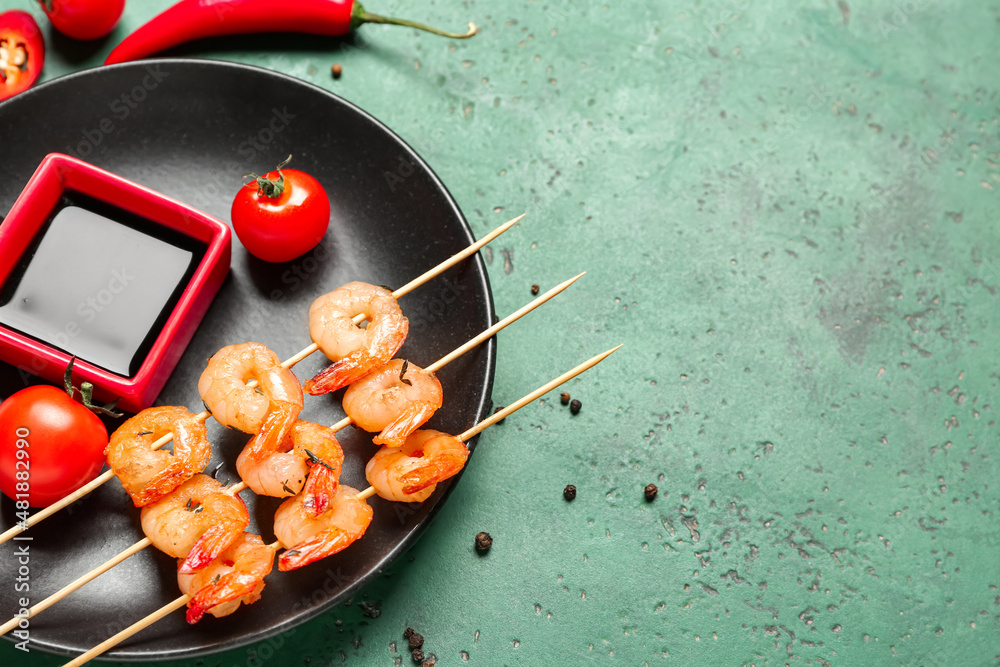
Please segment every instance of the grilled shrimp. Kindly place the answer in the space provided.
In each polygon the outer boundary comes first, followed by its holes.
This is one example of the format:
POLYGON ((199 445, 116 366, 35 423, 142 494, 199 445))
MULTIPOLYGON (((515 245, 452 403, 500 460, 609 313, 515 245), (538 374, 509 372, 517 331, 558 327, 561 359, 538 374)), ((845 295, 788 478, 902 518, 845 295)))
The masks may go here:
POLYGON ((289 435, 275 447, 268 447, 264 441, 256 437, 250 440, 237 459, 236 466, 242 480, 257 494, 278 497, 294 496, 306 487, 306 503, 318 513, 323 512, 337 487, 344 454, 331 428, 297 419, 289 435))
POLYGON ((363 536, 373 518, 373 511, 366 501, 355 498, 359 491, 345 485, 339 485, 327 511, 318 517, 306 506, 304 496, 300 494, 283 502, 276 511, 273 529, 276 537, 286 550, 279 556, 279 571, 293 570, 341 551, 363 536))
POLYGON ((440 383, 432 373, 425 373, 418 367, 400 359, 394 359, 384 366, 372 372, 350 385, 344 395, 343 406, 346 413, 356 425, 367 431, 380 432, 373 440, 375 444, 396 447, 402 446, 408 436, 426 422, 442 405, 443 395, 440 383))
POLYGON ((397 448, 383 447, 371 458, 366 466, 366 477, 379 496, 386 499, 401 502, 421 502, 430 496, 438 483, 456 475, 464 466, 469 454, 468 449, 460 440, 448 434, 432 430, 418 430, 409 436, 402 447, 397 448))
POLYGON ((282 367, 276 354, 261 343, 248 342, 224 347, 211 358, 198 383, 199 393, 206 407, 221 424, 249 433, 257 433, 268 429, 271 438, 281 440, 281 430, 290 428, 303 406, 304 399, 300 383, 291 371, 282 367), (252 379, 258 382, 258 387, 248 387, 247 382, 252 379))
POLYGON ((204 469, 211 457, 211 450, 204 423, 183 407, 164 406, 149 408, 142 411, 122 424, 112 435, 105 451, 110 468, 119 479, 137 507, 142 507, 161 498, 204 469), (173 452, 168 448, 153 450, 150 445, 167 433, 173 433, 173 452))
POLYGON ((306 392, 316 395, 331 392, 355 381, 390 360, 403 343, 408 332, 408 323, 391 292, 385 288, 359 282, 352 282, 316 299, 311 306, 309 316, 310 337, 333 363, 304 384, 306 392), (367 327, 362 329, 353 323, 353 317, 362 312, 368 321, 367 327))
POLYGON ((203 568, 225 550, 249 526, 249 515, 245 504, 239 497, 225 492, 220 482, 205 474, 198 474, 161 499, 144 507, 141 513, 142 529, 154 546, 173 557, 182 559, 181 572, 190 572, 203 568))
POLYGON ((273 569, 274 551, 264 544, 260 536, 252 533, 244 532, 223 552, 198 572, 178 572, 178 583, 181 591, 190 596, 186 620, 191 624, 198 622, 206 612, 216 617, 226 616, 234 612, 242 604, 252 604, 258 600, 265 585, 263 580, 273 569))

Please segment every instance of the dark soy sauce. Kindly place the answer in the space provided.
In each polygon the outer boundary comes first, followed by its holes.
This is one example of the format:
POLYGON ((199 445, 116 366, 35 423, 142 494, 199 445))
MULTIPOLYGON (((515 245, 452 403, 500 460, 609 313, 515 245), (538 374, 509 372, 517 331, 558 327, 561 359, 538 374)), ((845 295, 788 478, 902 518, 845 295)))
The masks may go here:
POLYGON ((74 191, 67 191, 0 289, 0 324, 122 376, 131 377, 137 372, 207 249, 205 244, 109 204, 74 191))

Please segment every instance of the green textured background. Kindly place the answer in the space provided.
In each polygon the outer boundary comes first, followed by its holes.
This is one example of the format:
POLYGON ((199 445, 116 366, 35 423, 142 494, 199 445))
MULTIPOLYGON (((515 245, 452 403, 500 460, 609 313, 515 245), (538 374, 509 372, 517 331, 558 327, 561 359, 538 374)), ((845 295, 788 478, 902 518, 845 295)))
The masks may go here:
MULTIPOLYGON (((615 2, 369 2, 369 10, 415 17, 456 30, 474 19, 483 33, 468 42, 452 42, 406 29, 368 25, 349 41, 261 37, 198 43, 171 53, 246 62, 287 73, 334 91, 371 112, 413 145, 442 177, 479 235, 522 211, 530 216, 487 256, 498 313, 509 312, 527 301, 532 283, 549 286, 583 269, 589 274, 538 317, 501 333, 494 400, 503 405, 577 362, 622 341, 627 347, 569 385, 584 411, 572 418, 553 395, 487 432, 451 500, 413 550, 351 601, 285 635, 189 664, 220 665, 408 665, 402 629, 417 627, 441 665, 722 664, 997 664, 1000 644, 997 416, 1000 142, 1000 2, 966 0, 615 2), (472 537, 484 529, 496 540, 487 557, 476 557, 472 537), (657 482, 662 495, 647 504, 641 488, 657 482), (381 607, 377 620, 362 616, 361 601, 381 607), (574 503, 561 498, 567 482, 580 489, 574 503), (328 73, 333 61, 345 68, 337 82, 328 73)), ((97 64, 119 39, 169 4, 169 0, 130 0, 122 23, 107 41, 85 47, 51 37, 45 79, 97 64)), ((24 664, 24 655, 0 641, 0 664, 24 664)), ((35 652, 30 664, 57 665, 63 660, 35 652)))

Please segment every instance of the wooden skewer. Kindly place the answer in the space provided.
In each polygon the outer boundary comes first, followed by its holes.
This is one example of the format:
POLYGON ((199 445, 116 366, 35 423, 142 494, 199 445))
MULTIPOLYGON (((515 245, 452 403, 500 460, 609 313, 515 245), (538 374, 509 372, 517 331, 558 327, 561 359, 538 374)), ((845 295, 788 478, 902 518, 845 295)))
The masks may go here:
MULTIPOLYGON (((423 369, 422 372, 429 373, 434 372, 460 356, 484 342, 501 330, 549 300, 566 289, 587 273, 583 272, 557 285, 516 311, 506 317, 435 362, 423 369)), ((354 422, 349 416, 329 427, 336 433, 354 422)))
MULTIPOLYGON (((31 618, 69 595, 91 581, 152 544, 149 538, 145 537, 102 564, 82 575, 72 582, 28 609, 25 615, 16 616, 0 627, 0 637, 14 629, 19 623, 22 618, 31 618)), ((242 481, 222 490, 224 492, 234 496, 247 488, 246 484, 242 481)))
MULTIPOLYGON (((184 594, 120 632, 64 665, 64 667, 78 667, 86 663, 163 618, 174 611, 183 607, 193 598, 189 594, 184 594)), ((273 551, 277 551, 283 545, 276 541, 265 546, 273 551)))
MULTIPOLYGON (((392 292, 393 298, 398 299, 451 267, 475 253, 524 218, 527 214, 522 214, 498 227, 478 241, 432 269, 392 292)), ((319 349, 318 345, 314 343, 281 364, 284 368, 288 368, 297 363, 319 349)), ((363 314, 358 314, 353 320, 355 325, 359 325, 365 318, 363 314)))
MULTIPOLYGON (((434 372, 491 337, 504 328, 559 294, 582 277, 587 272, 583 272, 552 288, 521 308, 512 313, 467 342, 424 369, 423 372, 434 372)), ((29 609, 27 619, 60 600, 137 552, 151 544, 147 537, 138 542, 100 566, 83 575, 70 584, 29 609)), ((235 495, 248 487, 241 481, 225 489, 226 494, 235 495)), ((0 627, 0 636, 13 629, 21 617, 17 617, 0 627)), ((351 424, 352 420, 348 417, 330 428, 336 432, 351 424)))
POLYGON ((16 628, 22 618, 30 618, 67 596, 104 572, 112 568, 151 544, 149 538, 145 538, 131 546, 99 567, 94 569, 28 609, 26 615, 15 617, 0 627, 0 636, 16 628))
MULTIPOLYGON (((592 358, 568 371, 457 436, 460 441, 466 441, 486 428, 509 415, 548 392, 599 363, 622 346, 621 344, 592 358)), ((79 667, 123 641, 187 604, 191 597, 185 594, 171 602, 73 660, 65 664, 64 667, 79 667)), ((374 490, 370 487, 355 497, 360 500, 364 500, 374 494, 374 490)), ((283 547, 278 540, 266 546, 273 550, 283 547)))
MULTIPOLYGON (((395 298, 399 298, 475 253, 523 219, 526 214, 522 214, 498 227, 476 242, 393 292, 395 298)), ((50 506, 39 511, 23 522, 19 522, 0 535, 0 545, 81 498, 115 477, 113 471, 108 470, 89 483, 50 506)), ((319 349, 314 343, 282 363, 282 367, 289 368, 319 349)), ((152 444, 151 449, 157 449, 169 443, 172 439, 172 434, 166 434, 152 444)), ((196 415, 199 420, 204 421, 212 414, 206 410, 196 415)), ((360 314, 354 318, 355 324, 359 324, 364 320, 364 316, 360 314)), ((252 380, 246 384, 251 387, 256 386, 257 382, 252 380)))
POLYGON ((469 439, 483 430, 505 418, 514 412, 548 392, 599 363, 623 346, 622 343, 604 352, 597 355, 558 377, 484 420, 456 437, 463 442, 469 439))
MULTIPOLYGON (((533 401, 548 392, 599 363, 623 345, 619 345, 592 358, 561 375, 456 437, 463 442, 533 401)), ((177 609, 185 605, 191 598, 187 594, 182 596, 95 647, 64 666, 65 667, 78 667, 140 631, 177 609)), ((374 488, 370 488, 358 494, 356 498, 363 500, 374 495, 374 488)), ((266 546, 274 551, 281 547, 280 542, 276 541, 266 546)))
MULTIPOLYGON (((619 345, 605 352, 595 356, 554 379, 510 405, 492 415, 486 419, 457 436, 456 439, 463 443, 477 434, 562 384, 599 363, 623 345, 619 345)), ((369 487, 355 497, 360 500, 366 500, 376 494, 374 487, 369 487)))
POLYGON ((77 667, 86 663, 128 638, 176 610, 183 607, 192 597, 186 594, 179 597, 145 618, 120 632, 64 665, 64 667, 77 667))

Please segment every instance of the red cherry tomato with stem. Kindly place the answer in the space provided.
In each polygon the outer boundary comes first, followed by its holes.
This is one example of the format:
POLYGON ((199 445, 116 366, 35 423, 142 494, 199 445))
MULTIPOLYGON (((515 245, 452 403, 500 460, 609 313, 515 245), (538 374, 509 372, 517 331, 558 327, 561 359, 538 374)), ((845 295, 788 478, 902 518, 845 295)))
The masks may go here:
POLYGON ((69 37, 81 40, 93 40, 104 36, 111 32, 119 20, 124 10, 125 0, 39 0, 42 8, 57 31, 69 37))
POLYGON ((43 384, 19 391, 0 403, 0 491, 15 501, 17 510, 24 511, 29 507, 47 507, 96 478, 105 463, 104 451, 108 443, 108 433, 103 423, 91 409, 118 416, 109 406, 99 407, 90 404, 92 386, 85 382, 79 390, 74 387, 69 379, 72 369, 72 360, 66 372, 67 390, 43 384), (73 394, 78 391, 83 395, 84 404, 74 400, 73 394))
POLYGON ((45 54, 44 41, 40 29, 32 16, 26 12, 17 9, 0 13, 0 100, 6 99, 29 88, 39 78, 44 64, 45 54))
POLYGON ((275 169, 261 177, 251 173, 245 176, 256 180, 243 186, 237 194, 232 205, 231 216, 234 230, 248 252, 261 259, 270 262, 285 262, 300 256, 315 247, 322 239, 328 228, 330 216, 329 199, 319 182, 309 174, 293 169, 284 169, 291 156, 275 169))

